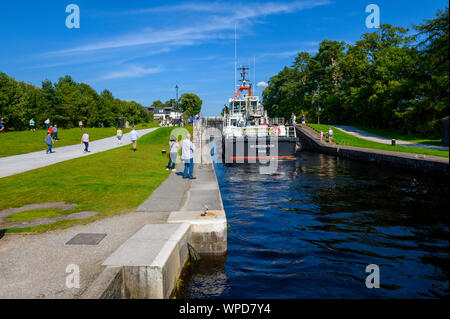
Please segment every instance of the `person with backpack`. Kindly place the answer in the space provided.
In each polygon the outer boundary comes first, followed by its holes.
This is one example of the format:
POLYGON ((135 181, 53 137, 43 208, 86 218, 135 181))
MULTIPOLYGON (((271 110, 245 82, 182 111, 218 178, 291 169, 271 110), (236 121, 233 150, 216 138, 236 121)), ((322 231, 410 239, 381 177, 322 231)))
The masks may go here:
POLYGON ((175 165, 176 167, 176 161, 178 156, 179 144, 176 137, 172 135, 170 138, 169 147, 169 161, 166 170, 171 170, 174 172, 176 172, 175 165))

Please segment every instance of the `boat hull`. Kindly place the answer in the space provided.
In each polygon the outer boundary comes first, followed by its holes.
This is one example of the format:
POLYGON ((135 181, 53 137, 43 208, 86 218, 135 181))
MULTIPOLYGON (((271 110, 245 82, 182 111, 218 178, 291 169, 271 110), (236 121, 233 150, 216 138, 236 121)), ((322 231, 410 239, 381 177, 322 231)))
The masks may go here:
POLYGON ((298 138, 292 137, 281 137, 239 138, 233 137, 235 138, 223 138, 223 148, 222 155, 224 163, 251 163, 266 162, 271 159, 282 159, 295 158, 297 142, 298 142, 298 138))

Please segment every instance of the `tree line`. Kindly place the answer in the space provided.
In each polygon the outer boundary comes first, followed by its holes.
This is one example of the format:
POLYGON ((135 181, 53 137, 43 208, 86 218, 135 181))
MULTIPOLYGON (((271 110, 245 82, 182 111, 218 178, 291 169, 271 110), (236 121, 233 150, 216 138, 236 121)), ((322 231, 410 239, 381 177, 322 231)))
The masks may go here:
POLYGON ((61 77, 55 84, 48 80, 43 81, 41 88, 23 82, 19 82, 4 73, 0 73, 0 117, 4 118, 9 129, 20 130, 26 129, 31 118, 35 120, 38 127, 44 126, 44 121, 48 118, 60 127, 69 128, 76 127, 81 120, 86 127, 99 127, 103 125, 107 127, 114 126, 117 117, 124 117, 131 123, 151 122, 153 118, 143 106, 136 102, 116 99, 110 91, 105 90, 98 94, 95 90, 85 83, 77 83, 69 76, 61 77))
POLYGON ((424 21, 419 25, 413 27, 413 33, 408 29, 385 24, 374 32, 363 34, 360 40, 353 44, 337 41, 325 40, 320 43, 317 54, 312 55, 307 52, 299 52, 292 65, 285 68, 270 79, 269 85, 263 92, 263 103, 271 117, 279 117, 290 118, 292 112, 298 115, 306 114, 310 122, 317 122, 319 115, 321 123, 359 125, 380 128, 390 128, 409 133, 414 133, 437 138, 441 130, 441 119, 449 114, 449 21, 448 7, 437 12, 434 19, 424 21))

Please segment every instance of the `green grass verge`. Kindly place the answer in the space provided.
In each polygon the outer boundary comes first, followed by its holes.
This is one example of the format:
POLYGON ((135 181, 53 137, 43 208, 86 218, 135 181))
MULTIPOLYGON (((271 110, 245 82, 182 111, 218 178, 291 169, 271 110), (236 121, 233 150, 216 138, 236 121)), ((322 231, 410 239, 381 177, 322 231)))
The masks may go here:
MULTIPOLYGON (((38 130, 34 132, 28 131, 15 131, 4 134, 0 134, 0 157, 4 157, 29 153, 46 149, 45 138, 47 134, 47 130, 38 130)), ((73 129, 58 129, 58 136, 59 140, 55 143, 54 147, 58 147, 70 145, 79 144, 83 133, 78 127, 73 129)), ((86 128, 89 133, 91 141, 102 139, 116 135, 116 130, 113 126, 109 128, 86 128)), ((137 129, 144 129, 158 126, 158 123, 144 123, 136 126, 137 129)), ((132 130, 130 129, 124 129, 124 134, 132 130)))
POLYGON ((407 134, 390 129, 383 129, 373 128, 361 126, 354 126, 363 131, 380 136, 386 138, 406 141, 414 143, 441 146, 441 139, 431 139, 412 134, 407 134))
MULTIPOLYGON (((420 148, 403 146, 393 146, 388 144, 384 144, 365 140, 343 132, 338 129, 333 127, 334 134, 333 141, 338 145, 350 146, 355 147, 375 149, 408 153, 428 155, 444 157, 449 157, 449 152, 445 151, 429 149, 420 148)), ((330 126, 321 124, 310 124, 308 125, 317 131, 323 130, 326 137, 330 126)))
MULTIPOLYGON (((161 154, 161 149, 167 149, 170 135, 172 128, 161 128, 140 138, 138 142, 138 152, 133 152, 129 145, 85 157, 59 163, 46 167, 0 179, 0 210, 13 207, 21 207, 28 204, 51 202, 63 202, 79 205, 69 213, 85 211, 95 211, 99 214, 83 221, 62 221, 52 224, 19 229, 7 229, 6 233, 27 232, 42 232, 59 228, 65 228, 77 224, 85 224, 105 217, 123 213, 134 212, 168 176, 169 172, 165 170, 168 161, 167 156, 161 154)), ((32 219, 46 217, 52 214, 61 213, 56 210, 42 210, 38 212, 31 212, 32 219)), ((24 214, 17 217, 27 219, 31 216, 24 214)))

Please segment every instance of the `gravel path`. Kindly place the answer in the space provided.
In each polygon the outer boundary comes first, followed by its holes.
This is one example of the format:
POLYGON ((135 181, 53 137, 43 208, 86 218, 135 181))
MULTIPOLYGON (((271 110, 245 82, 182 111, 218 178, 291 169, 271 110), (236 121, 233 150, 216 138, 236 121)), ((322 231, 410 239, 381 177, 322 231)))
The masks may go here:
MULTIPOLYGON (((342 125, 333 125, 333 126, 346 133, 362 139, 380 143, 385 144, 391 144, 392 140, 387 138, 381 137, 358 129, 354 127, 342 125)), ((450 147, 422 144, 414 143, 400 140, 396 140, 396 145, 420 148, 440 150, 448 151, 450 147)))
MULTIPOLYGON (((80 144, 55 148, 54 147, 55 154, 46 154, 45 150, 26 154, 0 158, 0 178, 47 166, 57 163, 106 151, 126 145, 131 144, 129 133, 123 135, 122 145, 117 145, 117 137, 111 137, 91 142, 89 145, 89 149, 92 153, 83 153, 84 147, 80 144)), ((157 129, 158 128, 152 128, 137 131, 140 137, 157 129)), ((45 146, 43 142, 43 148, 45 146)))

